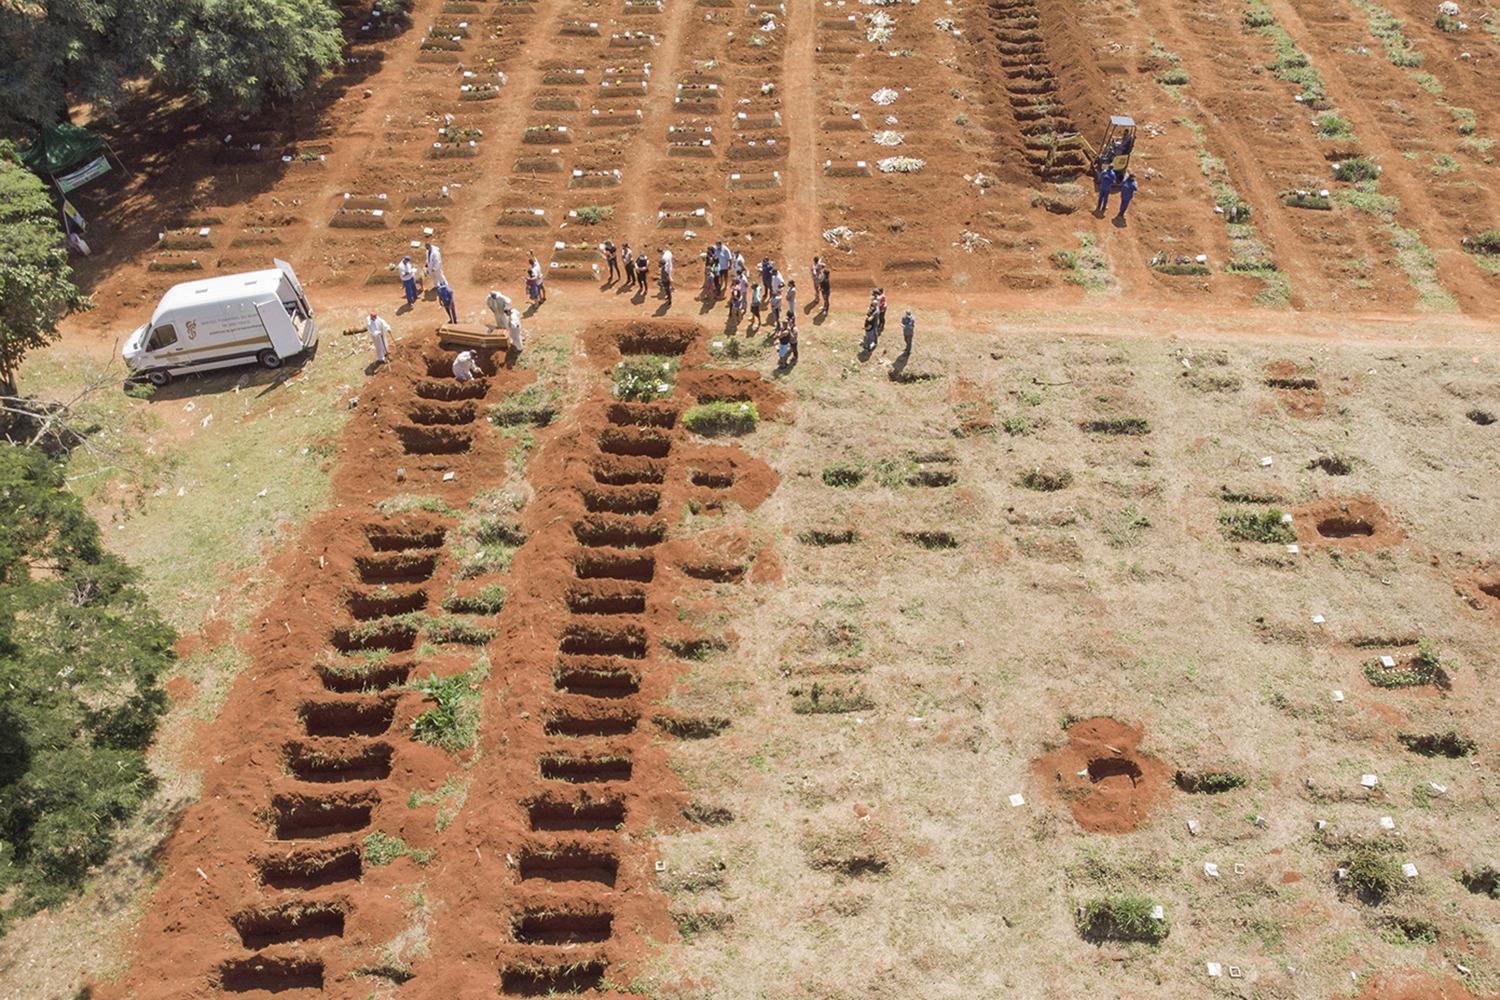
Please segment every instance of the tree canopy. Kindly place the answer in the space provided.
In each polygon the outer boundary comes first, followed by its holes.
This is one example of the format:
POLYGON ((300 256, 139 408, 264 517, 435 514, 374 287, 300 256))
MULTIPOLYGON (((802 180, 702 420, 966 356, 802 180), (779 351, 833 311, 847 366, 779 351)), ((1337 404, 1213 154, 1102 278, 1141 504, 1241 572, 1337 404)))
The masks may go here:
POLYGON ((55 209, 41 180, 19 165, 0 157, 0 272, 0 395, 15 395, 15 374, 26 353, 48 343, 56 336, 56 324, 70 312, 93 306, 74 284, 55 209))
POLYGON ((167 702, 157 678, 173 661, 174 634, 148 605, 127 563, 103 549, 98 528, 74 493, 66 492, 61 466, 36 449, 0 445, 0 498, 9 514, 0 521, 0 748, 0 896, 10 894, 14 913, 53 903, 81 887, 90 868, 108 857, 115 829, 153 789, 144 754, 167 702))
POLYGON ((106 113, 119 102, 127 82, 148 77, 169 90, 197 98, 211 114, 222 117, 259 110, 267 101, 298 95, 339 60, 342 42, 338 9, 328 0, 50 0, 0 0, 0 124, 16 132, 35 133, 45 126, 66 119, 69 104, 87 102, 106 113))

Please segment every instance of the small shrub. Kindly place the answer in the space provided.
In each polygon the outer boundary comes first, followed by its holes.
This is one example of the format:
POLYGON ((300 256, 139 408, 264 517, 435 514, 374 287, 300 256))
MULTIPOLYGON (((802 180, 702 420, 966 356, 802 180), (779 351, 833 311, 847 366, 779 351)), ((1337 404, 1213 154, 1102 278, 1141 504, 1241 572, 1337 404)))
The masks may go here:
POLYGON ((595 205, 588 205, 577 209, 575 213, 577 220, 582 224, 591 226, 596 225, 613 215, 613 208, 595 205))
POLYGON ((1330 113, 1321 115, 1314 119, 1318 137, 1328 139, 1348 139, 1353 137, 1348 122, 1335 114, 1330 113))
POLYGON ((1019 481, 1022 486, 1035 491, 1050 492, 1067 488, 1073 482, 1073 474, 1068 470, 1053 466, 1037 466, 1023 473, 1019 481))
POLYGON ((1398 741, 1412 752, 1431 757, 1439 756, 1456 759, 1467 757, 1473 754, 1477 748, 1477 742, 1452 730, 1422 734, 1398 733, 1398 741))
POLYGON ((1282 510, 1273 508, 1263 512, 1238 510, 1221 513, 1218 520, 1221 532, 1229 540, 1256 542, 1271 544, 1276 543, 1286 544, 1295 541, 1296 535, 1291 525, 1284 522, 1282 510))
POLYGON ((1250 2, 1243 16, 1242 22, 1245 27, 1253 29, 1263 29, 1276 24, 1276 20, 1273 13, 1261 2, 1250 2))
POLYGON ((1175 782, 1182 791, 1197 794, 1219 794, 1243 787, 1248 783, 1247 777, 1235 772, 1213 771, 1200 771, 1194 772, 1179 770, 1175 776, 1175 782))
POLYGON ((857 465, 849 463, 840 463, 823 469, 821 475, 824 484, 836 488, 854 487, 862 483, 865 477, 865 472, 863 468, 857 465))
POLYGON ((1176 276, 1207 276, 1213 272, 1207 265, 1194 263, 1185 264, 1173 263, 1154 264, 1152 269, 1159 273, 1176 276))
POLYGON ((798 539, 802 544, 818 547, 825 547, 835 545, 852 544, 858 541, 859 537, 858 532, 852 529, 829 530, 825 529, 810 529, 798 534, 798 539))
POLYGON ((1077 922, 1080 935, 1088 940, 1140 941, 1155 944, 1165 939, 1170 932, 1170 923, 1164 916, 1159 919, 1153 916, 1157 903, 1148 897, 1120 895, 1092 900, 1081 906, 1077 922))
POLYGON ((759 419, 756 404, 752 401, 717 400, 692 407, 685 412, 682 418, 683 424, 689 431, 705 436, 743 435, 756 429, 759 419))
POLYGON ((1500 900, 1500 872, 1490 865, 1480 868, 1461 871, 1454 876, 1466 890, 1474 894, 1485 895, 1492 899, 1500 900))
POLYGON ((410 725, 415 739, 454 752, 470 747, 475 740, 478 718, 477 703, 478 695, 473 686, 476 671, 470 671, 440 679, 434 672, 425 680, 415 682, 411 686, 435 701, 435 705, 418 716, 410 725))
POLYGON ((1494 413, 1485 410, 1475 409, 1467 412, 1466 417, 1472 422, 1481 426, 1487 426, 1495 423, 1497 419, 1494 413))
POLYGON ((1387 932, 1384 936, 1394 944, 1409 944, 1432 945, 1438 941, 1438 927, 1431 922, 1421 918, 1392 916, 1385 921, 1387 932))
POLYGON ((1441 657, 1435 646, 1423 639, 1419 644, 1418 655, 1407 662, 1397 661, 1395 667, 1387 667, 1378 658, 1366 662, 1363 666, 1364 675, 1373 686, 1384 688, 1418 687, 1436 683, 1443 684, 1447 679, 1442 667, 1441 657))
POLYGON ((471 645, 484 645, 494 638, 497 630, 478 626, 457 617, 431 618, 427 624, 427 637, 430 641, 441 644, 453 643, 471 645))
POLYGON ((868 710, 874 707, 874 702, 865 691, 862 685, 852 683, 844 685, 815 682, 806 688, 794 688, 789 692, 793 697, 792 710, 798 714, 835 714, 868 710))
POLYGON ((380 831, 373 831, 365 837, 363 856, 366 863, 372 866, 389 864, 401 857, 410 857, 419 865, 426 865, 436 853, 430 850, 409 847, 400 837, 393 836, 380 831))
POLYGON ((453 613, 488 615, 497 614, 502 610, 507 597, 507 591, 498 584, 491 583, 485 586, 475 593, 468 595, 453 594, 444 599, 442 606, 444 610, 453 613))
POLYGON ((1404 889, 1405 879, 1399 862, 1372 844, 1356 847, 1342 866, 1346 873, 1342 883, 1345 890, 1370 905, 1377 905, 1404 889))
POLYGON ((1189 75, 1186 70, 1174 67, 1157 76, 1155 81, 1164 86, 1186 86, 1189 82, 1189 75))
POLYGON ((1470 252, 1494 255, 1500 255, 1500 229, 1489 229, 1463 239, 1463 247, 1470 252))
POLYGON ((1005 417, 1002 423, 1003 428, 1010 436, 1022 436, 1030 432, 1031 428, 1030 420, 1024 416, 1017 416, 1005 417))
POLYGON ((670 359, 654 356, 631 357, 620 361, 612 372, 614 383, 613 394, 616 399, 627 401, 652 401, 663 397, 670 393, 675 382, 676 372, 670 359))
POLYGON ((1380 176, 1380 168, 1372 158, 1361 156, 1356 156, 1341 161, 1334 166, 1334 176, 1337 180, 1352 183, 1375 180, 1380 176))
POLYGON ((490 420, 499 427, 510 427, 525 426, 542 427, 550 424, 556 413, 558 391, 542 382, 533 382, 518 393, 510 395, 491 408, 489 412, 490 420))
POLYGON ((1149 421, 1145 418, 1135 417, 1114 417, 1090 420, 1081 422, 1080 426, 1085 432, 1137 436, 1150 433, 1149 421))

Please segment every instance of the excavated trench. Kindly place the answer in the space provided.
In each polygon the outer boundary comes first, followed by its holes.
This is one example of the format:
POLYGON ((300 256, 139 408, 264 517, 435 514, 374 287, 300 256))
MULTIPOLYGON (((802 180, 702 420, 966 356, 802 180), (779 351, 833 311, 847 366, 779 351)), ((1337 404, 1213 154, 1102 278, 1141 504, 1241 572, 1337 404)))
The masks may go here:
POLYGON ((354 833, 369 827, 373 809, 380 799, 372 792, 357 798, 328 798, 295 794, 285 794, 274 796, 271 807, 272 827, 277 840, 319 839, 339 834, 354 833))
POLYGON ((646 596, 643 590, 626 590, 614 592, 604 592, 581 590, 574 590, 568 593, 565 601, 570 612, 579 615, 634 615, 643 613, 646 609, 646 596))
POLYGON ((575 669, 562 668, 555 675, 555 688, 561 692, 601 699, 617 699, 631 697, 640 692, 640 678, 631 672, 623 670, 575 669))
POLYGON ((539 763, 541 777, 545 779, 580 784, 630 781, 633 773, 633 764, 630 759, 623 757, 577 757, 565 754, 555 754, 542 757, 539 763))
POLYGON ((391 726, 395 709, 395 701, 388 698, 377 700, 304 702, 298 710, 308 736, 325 737, 377 736, 385 733, 391 726))
POLYGON ((607 912, 559 912, 543 909, 532 908, 527 910, 512 922, 512 940, 518 943, 558 945, 601 942, 608 939, 612 931, 614 915, 607 912))
POLYGON ((310 890, 340 883, 358 881, 363 875, 363 861, 358 846, 347 845, 338 848, 293 852, 259 860, 257 867, 258 879, 264 887, 280 890, 310 890))
POLYGON ((219 971, 219 986, 225 993, 265 992, 276 993, 300 989, 323 989, 325 968, 322 961, 313 959, 256 956, 248 959, 228 961, 222 964, 219 971))
POLYGON ((412 670, 410 662, 395 663, 387 661, 373 664, 357 660, 354 669, 341 670, 332 665, 324 663, 315 664, 314 668, 326 690, 333 693, 359 693, 380 691, 403 685, 408 681, 412 670))
POLYGON ((526 810, 530 828, 534 831, 574 831, 583 832, 613 830, 623 824, 626 812, 624 800, 588 801, 561 801, 553 799, 541 799, 527 805, 526 810))
POLYGON ((569 883, 574 882, 595 883, 611 888, 615 886, 618 875, 619 863, 615 855, 584 846, 563 845, 558 847, 523 850, 519 856, 517 867, 521 881, 539 881, 553 883, 569 883))
POLYGON ((345 929, 345 919, 348 909, 347 903, 313 903, 295 902, 267 909, 243 911, 230 919, 246 950, 258 951, 270 945, 332 937, 342 937, 345 929))
POLYGON ((649 515, 657 512, 660 506, 661 495, 659 490, 640 488, 602 488, 582 490, 581 494, 587 510, 592 513, 612 513, 626 515, 649 515))
POLYGON ((342 782, 383 780, 391 774, 393 749, 389 744, 380 743, 354 747, 314 745, 293 741, 286 744, 284 751, 287 770, 298 780, 310 782, 342 782))

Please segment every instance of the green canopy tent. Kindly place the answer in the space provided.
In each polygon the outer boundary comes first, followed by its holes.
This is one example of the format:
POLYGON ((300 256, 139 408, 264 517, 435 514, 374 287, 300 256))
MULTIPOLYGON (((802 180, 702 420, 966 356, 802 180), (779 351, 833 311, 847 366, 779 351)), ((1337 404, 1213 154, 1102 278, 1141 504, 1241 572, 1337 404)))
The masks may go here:
POLYGON ((51 180, 63 195, 102 175, 121 163, 103 138, 95 133, 70 123, 62 123, 45 128, 39 139, 21 151, 21 158, 27 167, 51 180))

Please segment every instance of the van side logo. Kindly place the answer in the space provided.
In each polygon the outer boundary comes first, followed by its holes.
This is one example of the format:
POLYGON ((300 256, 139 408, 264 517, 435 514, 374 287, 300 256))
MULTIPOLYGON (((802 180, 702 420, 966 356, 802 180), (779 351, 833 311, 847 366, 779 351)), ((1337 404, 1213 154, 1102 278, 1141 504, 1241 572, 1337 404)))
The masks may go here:
POLYGON ((190 320, 185 323, 186 332, 189 340, 194 340, 196 337, 197 320, 190 320))

